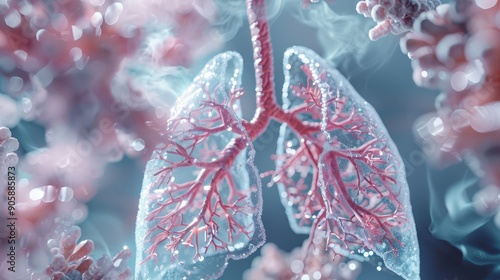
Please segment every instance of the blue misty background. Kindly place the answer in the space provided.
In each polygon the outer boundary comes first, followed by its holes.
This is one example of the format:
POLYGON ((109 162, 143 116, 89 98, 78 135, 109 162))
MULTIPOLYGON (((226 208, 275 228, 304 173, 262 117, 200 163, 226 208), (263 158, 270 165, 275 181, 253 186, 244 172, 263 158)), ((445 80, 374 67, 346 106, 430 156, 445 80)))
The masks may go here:
MULTIPOLYGON (((434 99, 437 93, 416 87, 411 79, 412 73, 409 59, 401 53, 395 38, 389 38, 379 42, 370 44, 371 53, 364 57, 346 57, 340 65, 339 69, 351 82, 358 91, 379 113, 408 167, 408 181, 421 251, 421 279, 483 279, 490 269, 486 267, 477 267, 463 262, 461 253, 446 242, 434 239, 429 232, 430 218, 430 203, 427 171, 428 167, 421 159, 412 132, 412 126, 415 120, 423 114, 434 110, 434 99)), ((134 249, 134 231, 138 200, 143 175, 138 168, 138 164, 129 158, 118 163, 109 165, 99 183, 101 187, 98 193, 89 203, 89 219, 82 224, 83 238, 91 238, 95 240, 97 253, 116 253, 124 244, 134 249)), ((290 14, 284 12, 271 23, 271 32, 275 59, 276 93, 280 101, 283 81, 282 59, 284 51, 289 47, 295 45, 305 46, 323 55, 323 50, 318 41, 315 29, 307 27, 290 14)), ((266 229, 267 241, 275 243, 283 250, 288 251, 301 245, 306 236, 293 233, 288 224, 276 187, 266 188, 268 177, 263 182, 264 211, 262 219, 266 229)), ((239 52, 243 56, 245 63, 243 85, 247 92, 242 101, 245 119, 250 119, 255 109, 252 51, 248 25, 245 21, 234 39, 227 43, 225 49, 239 52)), ((270 155, 275 153, 278 123, 271 123, 271 128, 257 140, 258 145, 256 164, 260 172, 268 171, 274 167, 270 155)), ((439 178, 434 187, 444 189, 453 183, 462 179, 465 167, 460 166, 436 173, 434 177, 439 178)), ((246 260, 231 261, 222 278, 227 280, 241 279, 243 271, 250 268, 252 259, 259 255, 259 250, 246 260)), ((380 279, 401 279, 386 272, 377 272, 374 267, 366 264, 359 279, 375 280, 380 279)), ((197 70, 201 69, 202 63, 196 66, 197 70)), ((130 266, 134 266, 134 260, 130 260, 130 266)))

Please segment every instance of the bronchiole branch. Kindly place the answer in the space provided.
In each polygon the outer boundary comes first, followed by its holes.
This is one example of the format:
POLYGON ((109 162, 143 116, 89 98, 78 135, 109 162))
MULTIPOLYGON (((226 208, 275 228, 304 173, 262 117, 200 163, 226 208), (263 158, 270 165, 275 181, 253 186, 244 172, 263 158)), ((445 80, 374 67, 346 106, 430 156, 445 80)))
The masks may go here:
POLYGON ((153 189, 165 184, 169 185, 161 195, 167 199, 163 202, 157 204, 146 218, 150 222, 154 222, 157 226, 150 229, 147 236, 152 238, 152 244, 147 250, 149 255, 144 261, 154 257, 159 245, 163 243, 166 249, 175 252, 181 245, 194 248, 195 252, 193 259, 200 258, 200 247, 205 255, 211 246, 213 250, 226 249, 239 238, 244 235, 251 240, 251 232, 234 217, 253 211, 244 203, 249 194, 237 188, 229 169, 241 149, 241 144, 246 138, 233 115, 226 107, 232 107, 233 103, 221 104, 212 100, 201 102, 199 108, 192 110, 185 116, 170 119, 169 126, 166 133, 170 138, 160 150, 157 158, 167 166, 154 173, 158 177, 153 183, 153 189), (210 141, 210 137, 228 131, 240 136, 233 141, 228 143, 223 149, 219 150, 215 143, 210 141), (194 180, 177 183, 175 174, 181 174, 185 168, 191 168, 196 175, 194 180), (225 223, 227 228, 227 236, 224 240, 218 237, 221 222, 225 223), (221 185, 227 186, 228 197, 221 195, 221 185), (160 212, 169 212, 161 217, 160 212))

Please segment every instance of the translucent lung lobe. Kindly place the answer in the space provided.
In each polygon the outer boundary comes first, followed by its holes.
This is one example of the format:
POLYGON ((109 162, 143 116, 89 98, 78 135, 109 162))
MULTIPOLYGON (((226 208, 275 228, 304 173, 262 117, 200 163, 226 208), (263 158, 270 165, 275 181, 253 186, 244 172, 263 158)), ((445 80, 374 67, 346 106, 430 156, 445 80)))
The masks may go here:
MULTIPOLYGON (((305 92, 309 97, 303 100, 320 109, 320 116, 315 112, 305 111, 312 121, 320 122, 321 135, 306 135, 296 136, 285 127, 280 136, 281 142, 292 141, 290 145, 294 147, 298 137, 310 141, 309 145, 303 145, 319 151, 319 158, 312 150, 311 162, 317 161, 317 166, 313 167, 318 177, 318 184, 323 201, 317 203, 323 208, 316 213, 318 229, 325 232, 331 248, 335 251, 342 254, 360 253, 371 250, 381 257, 387 267, 406 279, 419 279, 419 250, 403 163, 397 149, 376 112, 355 90, 341 74, 311 50, 295 46, 285 53, 286 84, 284 98, 294 93, 294 98, 301 97, 300 91, 305 92)), ((298 191, 288 189, 285 198, 289 213, 296 213, 295 209, 308 208, 306 199, 294 201, 290 194, 298 191)), ((283 154, 290 156, 285 149, 289 146, 285 144, 279 151, 283 154)), ((308 189, 309 201, 316 190, 308 189)), ((289 98, 285 104, 292 104, 295 99, 289 98)), ((297 182, 296 177, 287 176, 297 182)), ((314 182, 310 188, 316 188, 314 182)), ((294 187, 290 184, 284 188, 294 187)))
POLYGON ((236 259, 246 257, 263 244, 265 238, 261 220, 261 188, 257 170, 253 164, 254 150, 241 123, 241 113, 237 98, 241 81, 242 60, 238 53, 229 52, 219 55, 211 60, 186 91, 178 100, 174 108, 167 128, 164 134, 164 144, 156 149, 147 165, 141 195, 137 222, 136 239, 138 256, 136 267, 136 279, 216 279, 223 272, 229 258, 236 259))
MULTIPOLYGON (((319 154, 322 145, 314 145, 319 138, 324 138, 319 129, 306 135, 297 135, 285 122, 280 129, 277 147, 276 170, 272 180, 277 184, 282 202, 285 208, 292 229, 297 233, 307 234, 322 207, 321 203, 321 194, 317 182, 317 174, 314 173, 315 163, 307 157, 311 154, 319 154)), ((283 108, 287 110, 293 109, 300 121, 313 123, 320 127, 322 117, 321 110, 321 91, 312 87, 313 80, 308 78, 298 64, 293 66, 286 59, 284 63, 285 73, 285 81, 283 89, 283 108)))

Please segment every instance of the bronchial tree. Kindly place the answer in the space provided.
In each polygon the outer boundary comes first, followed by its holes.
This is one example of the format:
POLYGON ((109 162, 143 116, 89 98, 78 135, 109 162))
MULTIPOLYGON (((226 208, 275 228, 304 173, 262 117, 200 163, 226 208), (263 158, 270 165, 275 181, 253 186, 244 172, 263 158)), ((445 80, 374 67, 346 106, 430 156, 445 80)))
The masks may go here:
POLYGON ((136 233, 137 250, 136 279, 210 279, 220 277, 229 260, 247 257, 265 242, 265 235, 261 220, 262 202, 260 176, 253 162, 255 151, 251 143, 265 131, 271 119, 282 123, 276 158, 276 169, 269 173, 272 182, 277 184, 292 228, 296 233, 310 233, 310 239, 321 237, 326 242, 308 242, 305 246, 322 246, 335 254, 349 257, 365 251, 371 251, 380 256, 388 268, 406 279, 419 279, 419 251, 403 164, 396 147, 374 109, 362 98, 342 75, 314 52, 302 47, 292 47, 285 53, 284 66, 283 106, 277 104, 274 91, 273 58, 264 0, 246 0, 254 53, 257 111, 251 121, 242 119, 239 98, 245 91, 241 87, 242 59, 237 53, 229 52, 218 55, 209 62, 173 107, 167 127, 163 132, 163 143, 155 149, 147 166, 141 194, 136 233))

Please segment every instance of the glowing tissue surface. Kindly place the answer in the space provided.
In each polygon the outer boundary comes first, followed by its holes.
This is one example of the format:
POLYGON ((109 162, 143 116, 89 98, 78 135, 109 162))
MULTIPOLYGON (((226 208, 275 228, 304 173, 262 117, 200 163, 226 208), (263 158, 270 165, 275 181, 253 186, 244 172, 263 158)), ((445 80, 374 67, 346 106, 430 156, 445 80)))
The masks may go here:
POLYGON ((254 151, 245 129, 242 125, 238 96, 240 88, 242 68, 242 59, 238 53, 228 52, 217 56, 208 63, 182 96, 178 98, 164 135, 165 142, 156 149, 147 165, 140 200, 136 231, 137 252, 136 279, 211 279, 219 277, 225 268, 229 258, 237 259, 246 257, 263 244, 265 238, 260 216, 262 207, 260 178, 253 163, 254 151), (243 151, 239 153, 232 153, 235 149, 243 151))
POLYGON ((396 147, 379 117, 371 105, 366 102, 340 73, 314 52, 302 47, 293 47, 286 51, 284 60, 285 82, 283 89, 283 109, 300 108, 298 116, 303 122, 316 123, 322 129, 314 135, 299 135, 286 124, 281 127, 276 160, 277 168, 285 171, 275 177, 292 229, 298 233, 318 232, 327 238, 329 247, 335 252, 346 256, 371 250, 381 257, 388 268, 406 279, 419 279, 419 250, 414 221, 409 200, 409 191, 405 175, 404 165, 396 147), (306 158, 320 158, 316 163, 306 158))

